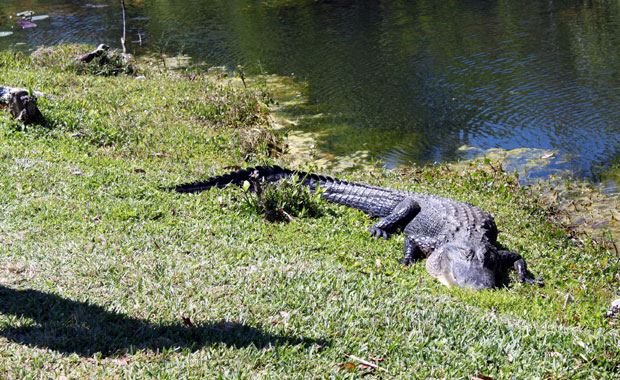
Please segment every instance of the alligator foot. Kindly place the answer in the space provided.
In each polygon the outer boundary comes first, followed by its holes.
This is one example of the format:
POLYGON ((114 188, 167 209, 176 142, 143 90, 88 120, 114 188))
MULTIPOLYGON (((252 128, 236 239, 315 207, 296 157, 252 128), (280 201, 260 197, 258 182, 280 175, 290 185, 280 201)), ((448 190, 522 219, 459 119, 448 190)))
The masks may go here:
POLYGON ((376 239, 380 238, 384 238, 386 241, 390 236, 390 234, 385 230, 380 228, 375 225, 373 225, 373 226, 369 228, 369 230, 372 236, 376 239))
POLYGON ((399 263, 406 266, 414 263, 419 259, 423 257, 420 248, 416 242, 415 238, 411 236, 407 236, 404 243, 403 250, 403 259, 400 260, 399 263))
POLYGON ((390 233, 395 231, 400 226, 405 226, 420 212, 421 208, 415 200, 409 197, 406 197, 399 203, 395 207, 390 214, 384 217, 374 224, 370 229, 371 234, 375 237, 375 239, 382 237, 386 240, 390 237, 390 233))
POLYGON ((514 262, 514 267, 517 272, 518 277, 520 282, 523 282, 532 285, 544 286, 544 282, 542 280, 533 278, 529 272, 526 267, 525 260, 521 258, 514 262))
POLYGON ((399 260, 399 264, 406 266, 408 266, 414 264, 416 260, 412 257, 404 257, 403 259, 399 260))
POLYGON ((530 276, 526 277, 523 281, 524 282, 531 285, 537 285, 541 287, 544 287, 544 281, 540 279, 536 279, 530 276))
POLYGON ((544 286, 544 282, 542 280, 534 278, 527 269, 526 263, 522 256, 514 252, 501 249, 503 250, 498 250, 500 261, 504 269, 508 269, 511 265, 516 270, 519 281, 532 285, 544 286))

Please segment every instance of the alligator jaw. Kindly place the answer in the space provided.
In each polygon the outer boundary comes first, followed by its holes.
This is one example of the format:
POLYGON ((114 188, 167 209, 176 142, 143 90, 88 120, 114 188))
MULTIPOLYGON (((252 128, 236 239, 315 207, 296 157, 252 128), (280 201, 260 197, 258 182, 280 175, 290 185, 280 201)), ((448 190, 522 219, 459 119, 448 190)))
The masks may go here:
POLYGON ((448 277, 446 273, 442 273, 436 277, 438 281, 442 282, 441 283, 449 288, 453 285, 448 277))

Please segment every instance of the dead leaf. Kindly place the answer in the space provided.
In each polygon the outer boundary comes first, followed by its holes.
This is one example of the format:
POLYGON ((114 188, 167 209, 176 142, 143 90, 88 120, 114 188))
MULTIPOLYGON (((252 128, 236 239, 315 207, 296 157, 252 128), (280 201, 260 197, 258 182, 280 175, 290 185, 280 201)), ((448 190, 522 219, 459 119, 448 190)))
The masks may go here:
POLYGON ((552 357, 561 357, 564 355, 558 352, 547 352, 547 356, 552 357))
POLYGON ((481 374, 476 375, 478 376, 473 376, 472 375, 471 380, 495 380, 494 378, 481 374))
POLYGON ((84 175, 84 173, 78 170, 74 170, 76 171, 72 171, 71 174, 71 175, 80 176, 84 175))
POLYGON ((381 260, 379 258, 376 258, 375 263, 376 261, 376 265, 379 269, 380 268, 382 267, 381 260))
POLYGON ((346 368, 348 370, 355 370, 356 366, 355 364, 350 362, 347 362, 343 364, 342 363, 341 368, 346 368))
POLYGON ((147 172, 144 169, 140 168, 135 168, 134 171, 134 173, 138 173, 143 174, 147 172))
POLYGON ((62 375, 58 377, 57 380, 68 380, 70 379, 66 376, 62 375))
POLYGON ((514 357, 510 354, 507 355, 507 360, 511 363, 515 362, 514 361, 514 357))

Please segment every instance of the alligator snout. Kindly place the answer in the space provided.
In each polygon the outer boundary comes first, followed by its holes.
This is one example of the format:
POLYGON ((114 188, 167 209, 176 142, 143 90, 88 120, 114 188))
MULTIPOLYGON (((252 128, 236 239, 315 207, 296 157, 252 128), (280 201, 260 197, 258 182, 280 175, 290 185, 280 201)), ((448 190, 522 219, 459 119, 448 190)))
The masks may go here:
POLYGON ((496 284, 496 275, 495 270, 493 270, 477 263, 471 263, 453 262, 452 271, 456 284, 461 287, 466 287, 478 290, 495 288, 496 284))
POLYGON ((429 273, 438 279, 444 284, 448 286, 455 286, 476 289, 474 290, 490 289, 495 287, 497 282, 496 280, 498 273, 498 260, 492 249, 485 245, 476 245, 466 241, 459 241, 440 246, 428 259, 427 264, 427 269, 429 273))

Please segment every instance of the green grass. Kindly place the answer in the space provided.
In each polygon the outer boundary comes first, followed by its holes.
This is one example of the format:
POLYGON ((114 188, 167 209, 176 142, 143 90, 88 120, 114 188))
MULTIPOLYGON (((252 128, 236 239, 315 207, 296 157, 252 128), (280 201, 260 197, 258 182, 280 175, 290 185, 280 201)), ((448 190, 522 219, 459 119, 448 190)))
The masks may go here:
POLYGON ((340 173, 343 178, 379 185, 435 193, 476 204, 495 215, 503 245, 524 255, 532 272, 546 281, 544 289, 513 283, 509 288, 481 292, 446 288, 426 274, 423 262, 407 268, 399 266, 403 237, 374 241, 366 230, 374 221, 357 211, 335 206, 315 217, 297 216, 289 223, 269 223, 258 213, 249 212, 241 190, 225 189, 186 195, 162 191, 161 187, 206 178, 231 166, 286 162, 287 156, 279 156, 279 136, 269 130, 266 89, 245 90, 208 74, 175 72, 137 64, 135 77, 123 75, 105 77, 81 73, 70 58, 89 49, 72 46, 49 50, 43 58, 0 53, 0 85, 28 87, 49 94, 38 103, 47 121, 26 127, 14 123, 6 111, 0 113, 0 378, 137 378, 266 378, 357 378, 370 371, 344 354, 371 360, 373 356, 387 372, 376 370, 369 378, 435 378, 466 379, 481 374, 497 379, 620 378, 618 328, 603 317, 618 288, 619 256, 586 236, 572 234, 557 223, 553 209, 490 162, 476 161, 466 165, 340 173))

